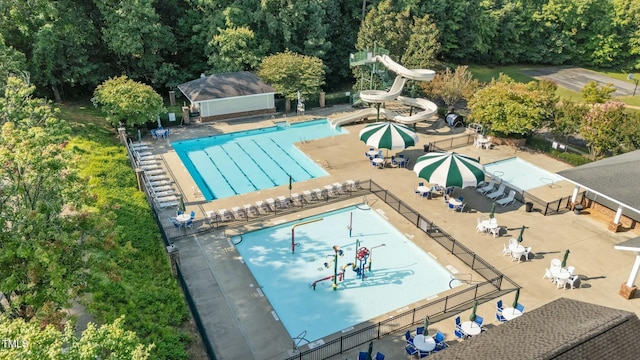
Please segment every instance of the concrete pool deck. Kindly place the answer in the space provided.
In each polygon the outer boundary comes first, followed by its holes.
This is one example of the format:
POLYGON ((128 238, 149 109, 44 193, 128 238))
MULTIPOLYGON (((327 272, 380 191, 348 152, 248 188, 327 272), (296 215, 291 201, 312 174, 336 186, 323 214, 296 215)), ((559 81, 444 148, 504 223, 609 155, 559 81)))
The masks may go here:
MULTIPOLYGON (((363 155, 367 147, 358 140, 358 132, 365 124, 346 125, 349 134, 302 143, 297 146, 329 171, 329 176, 293 184, 294 193, 349 179, 371 179, 399 197, 521 286, 520 301, 529 311, 562 296, 596 304, 640 313, 640 299, 625 300, 617 294, 621 284, 627 280, 634 258, 632 254, 614 250, 613 245, 639 235, 633 232, 611 233, 604 222, 595 217, 568 212, 544 217, 537 212, 527 213, 521 203, 496 209, 496 217, 504 229, 498 238, 477 233, 475 229, 477 216, 487 216, 492 203, 471 189, 457 190, 456 195, 463 195, 468 204, 464 213, 453 213, 445 207, 440 196, 430 200, 415 197, 413 190, 419 180, 410 169, 416 158, 423 154, 422 147, 403 151, 412 159, 409 169, 373 169, 363 155), (559 290, 542 277, 552 258, 562 258, 565 249, 571 249, 568 264, 575 266, 583 287, 573 290, 559 290), (532 261, 517 263, 501 255, 502 246, 511 237, 516 237, 522 224, 526 226, 523 245, 532 247, 536 256, 532 261)), ((268 301, 257 292, 255 280, 239 259, 237 251, 227 240, 230 230, 216 230, 175 237, 175 244, 179 247, 181 268, 188 283, 219 359, 282 359, 288 357, 293 342, 285 329, 273 316, 268 301)), ((228 209, 272 197, 289 194, 288 186, 207 202, 195 190, 195 185, 166 140, 149 140, 155 152, 162 155, 177 185, 183 191, 188 211, 196 210, 196 219, 203 219, 205 210, 228 209)), ((381 209, 396 228, 438 259, 441 264, 452 266, 462 273, 467 272, 467 267, 381 201, 369 194, 368 199, 374 209, 381 209)), ((516 156, 553 173, 571 167, 547 156, 506 146, 496 146, 489 151, 468 146, 455 151, 474 157, 480 157, 482 164, 516 156)), ((272 125, 272 121, 268 119, 261 122, 235 122, 192 125, 172 130, 172 140, 195 137, 272 125)), ((440 121, 416 124, 421 144, 450 137, 461 129, 450 130, 440 121)), ((405 357, 402 332, 374 341, 374 350, 383 353, 390 359, 405 357)), ((574 187, 568 183, 556 188, 543 187, 534 189, 536 197, 551 200, 570 195, 574 187)), ((448 342, 455 342, 453 312, 451 317, 431 324, 430 329, 443 331, 448 342)), ((478 312, 489 325, 496 325, 494 300, 479 305, 478 312)), ((324 206, 284 216, 289 220, 323 212, 341 204, 331 204, 324 206)), ((333 359, 356 359, 359 351, 367 351, 364 344, 333 359)), ((283 219, 272 218, 250 224, 251 228, 268 226, 283 219)), ((513 299, 513 293, 501 297, 509 305, 513 299)), ((160 219, 165 219, 174 211, 168 210, 160 213, 160 219)), ((344 205, 360 202, 359 198, 344 200, 344 205)), ((461 312, 463 319, 470 313, 468 309, 461 312)), ((385 314, 379 320, 393 315, 385 314)), ((200 222, 197 226, 208 227, 200 222)), ((241 233, 246 229, 235 229, 241 233)))

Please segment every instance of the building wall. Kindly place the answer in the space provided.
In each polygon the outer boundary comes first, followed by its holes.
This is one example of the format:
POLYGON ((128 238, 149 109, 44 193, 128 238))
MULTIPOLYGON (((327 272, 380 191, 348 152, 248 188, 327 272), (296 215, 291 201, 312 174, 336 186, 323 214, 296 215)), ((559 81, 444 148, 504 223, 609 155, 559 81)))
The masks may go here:
MULTIPOLYGON (((584 198, 584 204, 585 208, 588 208, 592 212, 597 212, 600 218, 607 219, 608 222, 612 222, 615 217, 616 210, 610 208, 600 203, 590 199, 584 198)), ((625 228, 631 230, 640 230, 640 226, 637 221, 623 214, 620 219, 620 224, 625 228)))
POLYGON ((208 100, 194 103, 199 110, 200 116, 204 119, 214 118, 230 114, 261 112, 268 112, 275 111, 275 102, 273 93, 269 93, 265 94, 261 94, 208 100))

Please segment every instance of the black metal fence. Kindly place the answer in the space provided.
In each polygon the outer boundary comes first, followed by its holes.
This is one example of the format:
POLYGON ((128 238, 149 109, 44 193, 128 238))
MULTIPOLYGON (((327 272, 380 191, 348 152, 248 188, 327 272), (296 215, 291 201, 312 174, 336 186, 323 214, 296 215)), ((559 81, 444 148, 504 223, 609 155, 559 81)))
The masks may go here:
POLYGON ((449 313, 458 311, 463 307, 470 304, 475 300, 491 296, 503 290, 503 283, 507 283, 515 289, 518 285, 439 227, 391 193, 374 182, 370 180, 362 183, 363 188, 368 186, 368 190, 422 230, 432 239, 446 249, 486 280, 475 284, 453 294, 435 300, 385 320, 327 342, 312 349, 301 352, 286 360, 305 360, 326 359, 362 345, 370 341, 403 329, 420 322, 427 316, 434 321, 447 317, 449 313))
POLYGON ((475 138, 478 135, 475 133, 465 133, 460 135, 451 137, 446 139, 435 141, 430 143, 430 148, 436 150, 445 150, 463 147, 473 143, 475 138))

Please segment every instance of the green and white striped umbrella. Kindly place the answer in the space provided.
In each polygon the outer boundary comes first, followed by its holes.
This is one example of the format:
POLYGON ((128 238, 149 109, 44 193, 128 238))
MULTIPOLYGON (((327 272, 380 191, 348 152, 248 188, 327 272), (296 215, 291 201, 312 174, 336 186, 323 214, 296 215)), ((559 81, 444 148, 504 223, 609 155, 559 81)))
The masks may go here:
POLYGON ((414 172, 421 178, 432 184, 437 184, 444 187, 456 186, 462 188, 470 186, 477 186, 485 177, 485 173, 484 166, 475 159, 464 155, 446 152, 431 152, 418 158, 414 166, 414 172))
POLYGON ((404 149, 410 146, 415 146, 418 141, 418 136, 414 130, 402 124, 391 122, 381 122, 371 124, 362 129, 359 134, 359 138, 368 145, 380 149, 404 149))

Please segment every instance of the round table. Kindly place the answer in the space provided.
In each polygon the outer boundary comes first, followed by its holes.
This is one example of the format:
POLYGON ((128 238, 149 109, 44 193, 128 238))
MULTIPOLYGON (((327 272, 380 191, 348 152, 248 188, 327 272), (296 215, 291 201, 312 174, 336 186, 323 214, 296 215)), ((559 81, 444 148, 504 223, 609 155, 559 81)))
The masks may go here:
POLYGON ((436 345, 436 344, 435 340, 431 337, 429 336, 425 336, 424 334, 420 334, 415 336, 413 342, 415 347, 420 350, 422 351, 429 352, 435 349, 436 345))
POLYGON ((176 221, 184 223, 190 220, 191 218, 190 214, 186 213, 183 213, 183 214, 176 216, 176 221))
POLYGON ((379 165, 384 163, 385 160, 382 158, 373 158, 375 159, 371 160, 375 165, 379 165))
POLYGON ((510 307, 508 308, 504 308, 502 311, 502 316, 507 320, 511 320, 520 316, 523 314, 522 312, 514 308, 510 307))
POLYGON ((431 191, 431 188, 426 186, 417 186, 415 190, 422 195, 422 194, 427 193, 431 191))
POLYGON ((481 333, 481 328, 477 323, 470 321, 466 321, 461 324, 461 328, 462 330, 466 335, 473 336, 477 335, 481 333))
POLYGON ((567 280, 571 277, 571 273, 568 270, 564 269, 560 269, 558 272, 558 268, 552 268, 551 271, 552 275, 557 278, 565 280, 567 280))
POLYGON ((448 202, 453 205, 456 206, 461 206, 463 202, 458 199, 451 198, 448 202))

